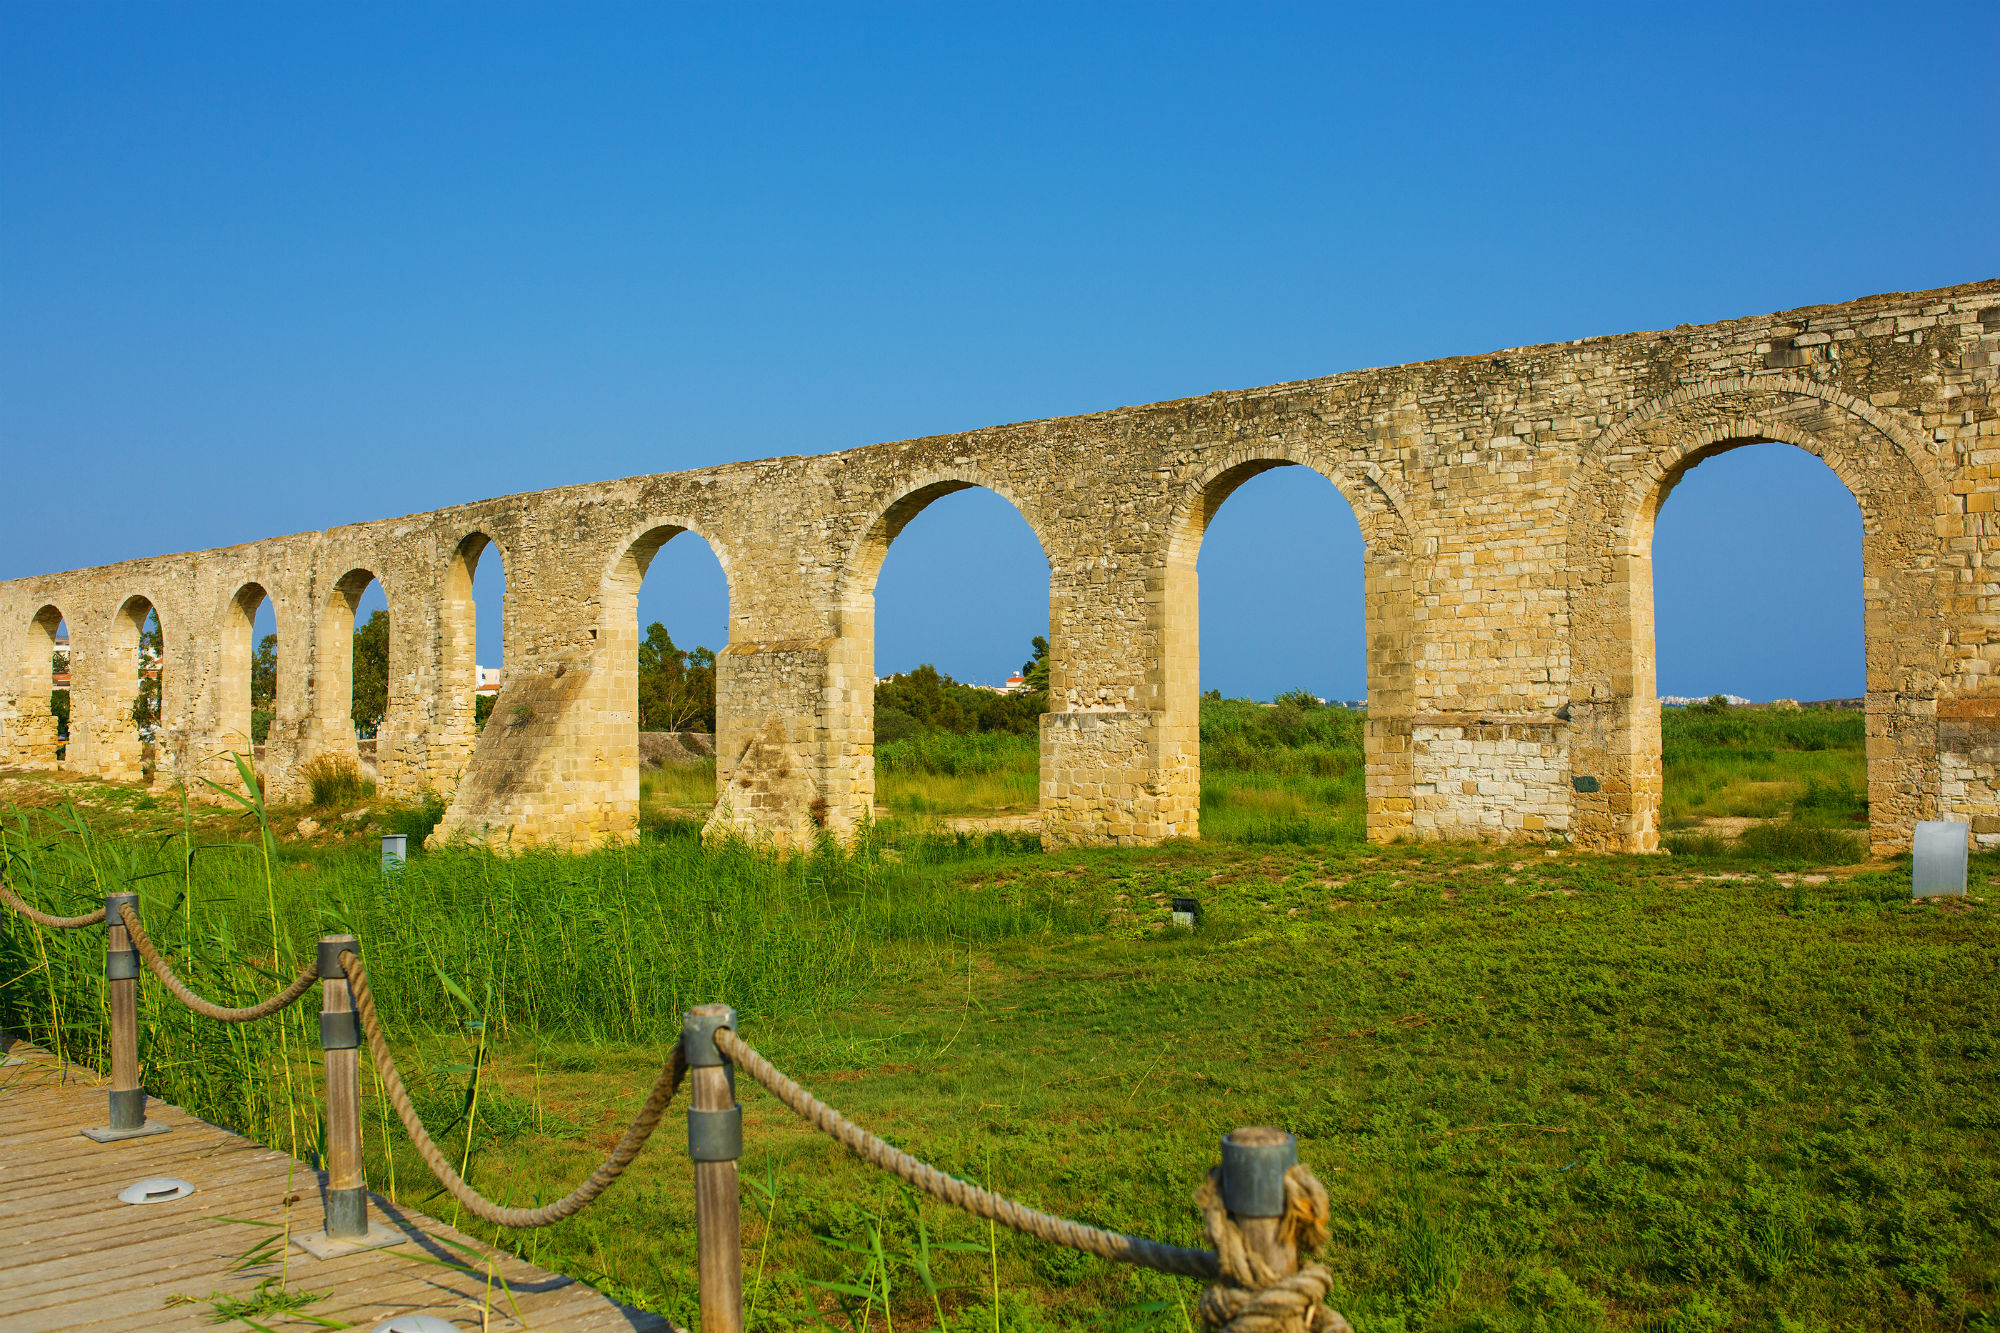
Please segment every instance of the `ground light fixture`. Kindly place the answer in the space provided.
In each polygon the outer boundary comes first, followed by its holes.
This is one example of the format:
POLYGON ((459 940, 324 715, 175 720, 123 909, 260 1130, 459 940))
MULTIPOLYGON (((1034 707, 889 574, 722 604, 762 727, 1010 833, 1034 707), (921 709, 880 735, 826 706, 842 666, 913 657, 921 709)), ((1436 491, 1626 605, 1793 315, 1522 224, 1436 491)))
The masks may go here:
POLYGON ((458 1326, 450 1321, 435 1316, 423 1314, 408 1314, 389 1319, 374 1326, 369 1333, 460 1333, 458 1326))
POLYGON ((381 839, 381 868, 384 873, 391 873, 402 869, 407 859, 407 834, 384 834, 381 839))
POLYGON ((1963 823, 1952 821, 1921 821, 1915 825, 1912 848, 1912 898, 1919 899, 1935 896, 1965 896, 1967 889, 1969 826, 1963 823))
POLYGON ((137 1205, 153 1204, 171 1201, 186 1197, 195 1192, 196 1188, 191 1182, 177 1178, 159 1177, 142 1180, 122 1190, 117 1196, 121 1202, 137 1205))
POLYGON ((1200 916, 1200 907, 1196 899, 1189 897, 1173 897, 1170 905, 1171 921, 1174 926, 1192 930, 1197 926, 1200 916))

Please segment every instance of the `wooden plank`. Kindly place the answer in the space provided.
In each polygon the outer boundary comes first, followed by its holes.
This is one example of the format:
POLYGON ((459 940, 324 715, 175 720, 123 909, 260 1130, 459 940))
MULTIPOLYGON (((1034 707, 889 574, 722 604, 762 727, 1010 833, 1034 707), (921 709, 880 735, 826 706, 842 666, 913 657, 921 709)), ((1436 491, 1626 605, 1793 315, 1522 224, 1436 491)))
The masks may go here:
MULTIPOLYGON (((0 1319, 9 1333, 106 1333, 141 1328, 169 1333, 213 1329, 210 1295, 220 1290, 242 1295, 282 1270, 276 1262, 238 1271, 230 1267, 268 1231, 220 1220, 224 1216, 284 1224, 286 1192, 301 1196, 290 1210, 293 1231, 318 1230, 325 1176, 275 1150, 250 1142, 163 1103, 149 1104, 148 1115, 176 1126, 173 1134, 99 1146, 75 1133, 76 1126, 104 1119, 102 1080, 18 1047, 35 1062, 0 1081, 0 1319), (119 1188, 158 1174, 196 1182, 197 1192, 184 1200, 134 1207, 115 1200, 119 1188)), ((496 1332, 525 1328, 600 1333, 677 1333, 665 1319, 619 1305, 586 1285, 501 1253, 421 1213, 371 1196, 372 1216, 411 1235, 403 1245, 318 1262, 293 1249, 282 1268, 289 1289, 329 1293, 305 1313, 365 1327, 399 1313, 427 1313, 496 1332), (445 1239, 491 1257, 505 1287, 475 1268, 423 1262, 418 1256, 463 1266, 467 1257, 445 1239)), ((286 1333, 324 1327, 303 1319, 273 1315, 259 1321, 286 1333)))

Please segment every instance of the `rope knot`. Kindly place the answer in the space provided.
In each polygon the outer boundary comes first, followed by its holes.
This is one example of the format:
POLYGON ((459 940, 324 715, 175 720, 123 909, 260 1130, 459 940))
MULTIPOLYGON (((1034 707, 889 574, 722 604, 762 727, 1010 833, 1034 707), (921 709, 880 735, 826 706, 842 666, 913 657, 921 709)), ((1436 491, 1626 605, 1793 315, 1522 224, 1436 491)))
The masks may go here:
MULTIPOLYGON (((1203 1328, 1214 1333, 1353 1333, 1350 1323, 1323 1303, 1333 1281, 1326 1267, 1314 1263, 1274 1265, 1260 1248, 1251 1244, 1223 1205, 1220 1167, 1213 1168, 1195 1197, 1221 1269, 1220 1280, 1206 1290, 1199 1305, 1203 1328)), ((1308 1254, 1325 1242, 1330 1211, 1327 1192, 1305 1164, 1293 1165, 1284 1176, 1285 1210, 1278 1222, 1279 1254, 1308 1254)))

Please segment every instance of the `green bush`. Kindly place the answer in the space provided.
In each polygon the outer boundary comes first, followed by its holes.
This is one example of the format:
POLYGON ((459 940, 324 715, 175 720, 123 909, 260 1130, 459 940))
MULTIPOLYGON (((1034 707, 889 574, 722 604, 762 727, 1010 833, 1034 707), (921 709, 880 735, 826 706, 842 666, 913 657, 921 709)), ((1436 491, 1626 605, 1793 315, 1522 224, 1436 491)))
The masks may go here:
POLYGON ((1007 732, 959 733, 932 728, 907 732, 902 738, 877 745, 875 751, 878 772, 967 776, 1009 771, 1035 771, 1039 764, 1039 736, 1007 732))
POLYGON ((1866 859, 1867 850, 1864 840, 1856 834, 1795 819, 1750 826, 1738 839, 1745 850, 1766 858, 1797 861, 1814 865, 1852 864, 1866 859))
POLYGON ((376 783, 363 777, 352 760, 323 756, 308 763, 300 772, 309 785, 311 805, 322 808, 351 805, 374 796, 376 783))
POLYGON ((1300 690, 1269 704, 1243 699, 1204 698, 1201 705, 1201 733, 1204 769, 1262 772, 1330 778, 1360 771, 1363 765, 1362 733, 1366 715, 1343 707, 1323 705, 1300 690))
POLYGON ((447 805, 443 797, 433 790, 425 789, 417 804, 388 812, 387 823, 391 831, 403 834, 407 837, 409 850, 414 856, 446 813, 447 805))

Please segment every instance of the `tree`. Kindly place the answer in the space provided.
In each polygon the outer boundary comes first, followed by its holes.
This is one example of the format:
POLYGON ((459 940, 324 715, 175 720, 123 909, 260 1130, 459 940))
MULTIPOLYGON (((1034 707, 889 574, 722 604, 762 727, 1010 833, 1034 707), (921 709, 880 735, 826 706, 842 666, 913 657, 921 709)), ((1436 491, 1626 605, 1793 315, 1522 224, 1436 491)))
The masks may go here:
POLYGON ((685 652, 677 648, 663 624, 653 622, 639 648, 639 730, 648 731, 714 730, 716 701, 715 653, 704 646, 685 652))
POLYGON ((1022 672, 1028 692, 1046 693, 1049 687, 1048 640, 1042 636, 1035 636, 1031 642, 1033 657, 1023 665, 1022 672))
POLYGON ((390 621, 386 610, 378 609, 354 631, 351 716, 358 736, 375 736, 386 713, 390 621))
POLYGON ((275 716, 275 698, 277 667, 277 637, 275 633, 264 636, 253 657, 251 677, 251 738, 253 745, 265 744, 275 716))
MULTIPOLYGON (((58 740, 67 739, 70 714, 70 694, 67 688, 52 689, 50 700, 50 710, 57 723, 58 740)), ((68 653, 59 651, 52 655, 51 663, 52 675, 68 672, 69 667, 68 653)))
POLYGON ((1038 655, 1027 667, 1041 666, 1043 688, 1009 695, 960 683, 927 663, 884 681, 876 686, 875 740, 887 743, 927 729, 965 734, 975 732, 1007 732, 1032 735, 1038 733, 1040 715, 1046 708, 1046 640, 1038 637, 1033 641, 1038 655))
POLYGON ((260 643, 253 658, 251 681, 251 703, 253 710, 272 708, 275 699, 277 664, 277 635, 273 633, 265 636, 260 643))
POLYGON ((162 702, 161 675, 163 668, 163 633, 156 614, 150 611, 140 635, 139 652, 140 675, 138 693, 132 709, 132 718, 142 738, 149 740, 160 719, 162 702))

